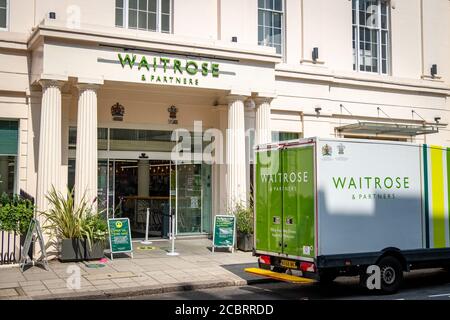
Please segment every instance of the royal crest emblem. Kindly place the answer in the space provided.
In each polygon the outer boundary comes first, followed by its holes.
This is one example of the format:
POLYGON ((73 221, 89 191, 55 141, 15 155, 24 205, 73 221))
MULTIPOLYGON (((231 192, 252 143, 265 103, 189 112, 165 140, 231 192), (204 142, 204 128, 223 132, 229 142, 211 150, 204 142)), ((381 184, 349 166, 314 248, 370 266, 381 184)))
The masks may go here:
POLYGON ((325 156, 332 156, 332 147, 329 145, 327 144, 322 147, 322 155, 325 156))
POLYGON ((340 155, 344 155, 345 149, 346 147, 342 144, 340 144, 337 146, 338 150, 338 154, 340 155))
POLYGON ((172 106, 166 110, 169 112, 169 118, 168 123, 171 124, 178 124, 177 116, 178 110, 175 106, 172 106))

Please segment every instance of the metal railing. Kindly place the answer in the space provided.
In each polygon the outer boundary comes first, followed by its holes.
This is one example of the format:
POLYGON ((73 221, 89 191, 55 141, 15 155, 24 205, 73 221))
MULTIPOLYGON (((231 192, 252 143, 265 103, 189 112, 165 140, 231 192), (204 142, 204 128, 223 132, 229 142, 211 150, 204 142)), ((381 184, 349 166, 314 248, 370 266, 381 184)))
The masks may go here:
POLYGON ((14 264, 19 263, 21 255, 22 248, 20 240, 20 236, 15 232, 0 231, 1 235, 0 240, 0 265, 14 264))

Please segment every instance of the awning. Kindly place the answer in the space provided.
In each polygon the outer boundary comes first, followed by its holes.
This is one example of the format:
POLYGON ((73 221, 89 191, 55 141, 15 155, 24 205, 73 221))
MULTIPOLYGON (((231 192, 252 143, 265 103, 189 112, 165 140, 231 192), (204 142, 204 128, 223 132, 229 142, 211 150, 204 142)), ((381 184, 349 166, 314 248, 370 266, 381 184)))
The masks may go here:
POLYGON ((340 133, 349 134, 372 135, 406 136, 408 137, 413 136, 430 134, 440 132, 436 126, 426 125, 409 125, 393 123, 364 122, 359 122, 357 123, 348 125, 336 128, 340 133))

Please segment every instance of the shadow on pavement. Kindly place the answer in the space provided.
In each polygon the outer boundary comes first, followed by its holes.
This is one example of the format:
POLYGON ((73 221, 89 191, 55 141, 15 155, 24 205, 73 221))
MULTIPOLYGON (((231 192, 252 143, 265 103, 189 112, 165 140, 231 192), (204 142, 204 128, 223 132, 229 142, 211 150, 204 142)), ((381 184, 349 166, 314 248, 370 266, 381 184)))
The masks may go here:
POLYGON ((274 280, 263 277, 261 277, 245 272, 246 267, 247 268, 256 268, 258 267, 258 263, 247 263, 243 264, 239 264, 221 265, 221 267, 234 274, 245 280, 250 284, 261 282, 261 283, 274 282, 274 280))

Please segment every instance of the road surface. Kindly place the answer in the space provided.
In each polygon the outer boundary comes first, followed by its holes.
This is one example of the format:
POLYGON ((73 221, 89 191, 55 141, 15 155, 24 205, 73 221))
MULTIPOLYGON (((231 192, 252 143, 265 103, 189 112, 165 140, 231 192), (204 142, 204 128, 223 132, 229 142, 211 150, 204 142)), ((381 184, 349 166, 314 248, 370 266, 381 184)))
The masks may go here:
POLYGON ((234 300, 282 300, 286 299, 293 300, 298 300, 307 299, 311 300, 320 299, 330 299, 335 300, 344 299, 361 300, 359 299, 394 300, 450 300, 450 274, 441 269, 426 270, 414 271, 410 273, 405 273, 404 283, 401 289, 397 294, 391 295, 384 295, 376 294, 360 287, 358 278, 339 278, 332 284, 328 286, 322 286, 318 284, 305 284, 301 285, 278 282, 251 285, 240 287, 232 287, 209 289, 194 291, 187 291, 153 295, 132 297, 128 298, 138 300, 148 299, 203 300, 217 299, 234 300))

